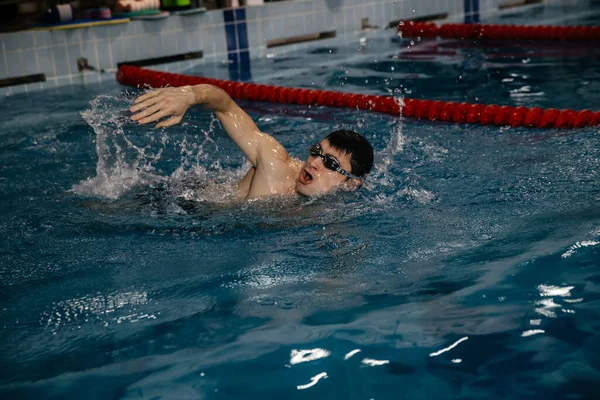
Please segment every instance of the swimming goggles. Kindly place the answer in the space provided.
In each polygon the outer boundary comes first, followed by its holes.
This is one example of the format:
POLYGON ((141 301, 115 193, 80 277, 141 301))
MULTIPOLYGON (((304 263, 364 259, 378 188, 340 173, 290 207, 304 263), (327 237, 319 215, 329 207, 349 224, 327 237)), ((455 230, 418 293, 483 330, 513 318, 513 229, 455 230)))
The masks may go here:
POLYGON ((336 158, 329 154, 325 155, 323 154, 323 150, 320 144, 314 144, 309 147, 309 152, 312 157, 319 157, 323 160, 323 165, 328 169, 341 174, 348 178, 361 179, 356 176, 348 172, 342 168, 339 162, 336 158))

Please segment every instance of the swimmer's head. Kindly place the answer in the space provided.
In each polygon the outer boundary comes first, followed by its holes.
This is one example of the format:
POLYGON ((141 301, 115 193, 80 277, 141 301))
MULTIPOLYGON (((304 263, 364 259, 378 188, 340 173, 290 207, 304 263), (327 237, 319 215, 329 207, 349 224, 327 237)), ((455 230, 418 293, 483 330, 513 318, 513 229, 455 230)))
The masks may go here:
POLYGON ((373 150, 371 145, 362 135, 350 130, 339 130, 331 133, 319 143, 311 146, 308 157, 305 162, 296 183, 296 190, 299 194, 308 196, 327 192, 338 187, 349 189, 354 189, 359 187, 365 175, 369 173, 373 164, 373 150))

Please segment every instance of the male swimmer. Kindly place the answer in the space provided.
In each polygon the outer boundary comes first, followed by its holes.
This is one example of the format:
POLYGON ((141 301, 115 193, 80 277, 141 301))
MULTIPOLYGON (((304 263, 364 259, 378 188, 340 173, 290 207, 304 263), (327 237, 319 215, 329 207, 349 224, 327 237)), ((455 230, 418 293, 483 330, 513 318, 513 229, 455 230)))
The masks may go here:
POLYGON ((138 97, 130 111, 136 113, 131 118, 143 125, 167 117, 155 127, 168 127, 179 123, 189 107, 196 104, 201 104, 214 112, 221 122, 226 132, 251 162, 252 166, 238 185, 240 195, 247 199, 276 195, 298 194, 308 196, 324 193, 339 188, 351 190, 359 187, 365 175, 370 172, 373 162, 373 149, 367 140, 359 134, 350 130, 334 131, 319 143, 310 146, 309 155, 305 162, 291 157, 281 144, 271 136, 260 131, 251 118, 222 90, 211 85, 198 85, 175 88, 166 88, 155 90, 138 97))

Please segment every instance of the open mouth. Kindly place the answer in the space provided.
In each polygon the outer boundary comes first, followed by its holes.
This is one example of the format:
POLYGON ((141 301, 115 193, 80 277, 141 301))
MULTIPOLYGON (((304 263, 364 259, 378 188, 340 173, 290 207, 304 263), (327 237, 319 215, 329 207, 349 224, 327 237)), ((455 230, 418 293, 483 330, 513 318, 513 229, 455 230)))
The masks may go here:
POLYGON ((300 183, 304 184, 305 185, 311 183, 313 179, 313 176, 305 169, 303 169, 300 174, 298 179, 300 183))

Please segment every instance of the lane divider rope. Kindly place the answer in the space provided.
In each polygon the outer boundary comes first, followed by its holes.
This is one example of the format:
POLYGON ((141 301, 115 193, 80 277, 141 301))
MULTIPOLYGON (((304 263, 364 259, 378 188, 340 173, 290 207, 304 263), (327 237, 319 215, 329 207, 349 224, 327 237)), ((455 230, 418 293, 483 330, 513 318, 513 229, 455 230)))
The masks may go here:
POLYGON ((117 73, 117 79, 120 84, 133 87, 150 86, 156 88, 168 86, 176 87, 188 85, 209 84, 219 87, 234 99, 286 104, 313 105, 364 110, 434 121, 443 121, 459 123, 521 127, 550 128, 578 128, 589 126, 600 125, 600 112, 550 109, 504 106, 439 101, 404 98, 402 108, 394 97, 381 95, 369 95, 309 89, 283 87, 259 84, 215 79, 156 71, 129 65, 121 65, 117 73))
POLYGON ((471 24, 457 24, 447 23, 439 26, 434 23, 420 22, 407 22, 399 24, 398 29, 403 38, 413 37, 430 38, 439 37, 449 39, 480 39, 503 40, 541 40, 564 41, 600 41, 600 26, 535 26, 513 25, 471 24))

